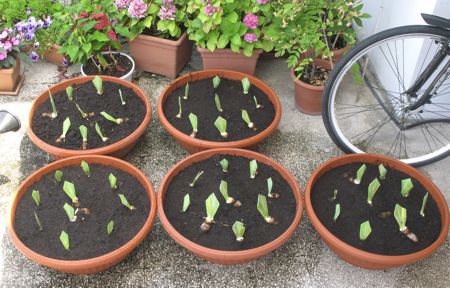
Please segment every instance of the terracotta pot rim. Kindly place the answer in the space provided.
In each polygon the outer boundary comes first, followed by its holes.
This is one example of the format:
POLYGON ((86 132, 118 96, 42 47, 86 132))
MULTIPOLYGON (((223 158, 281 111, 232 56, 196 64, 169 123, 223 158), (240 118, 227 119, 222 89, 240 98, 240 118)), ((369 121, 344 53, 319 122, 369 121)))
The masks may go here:
MULTIPOLYGON (((218 48, 215 50, 219 50, 224 54, 241 54, 243 55, 242 49, 241 48, 239 53, 238 53, 231 50, 231 48, 218 48)), ((197 51, 201 53, 215 53, 206 48, 202 48, 201 46, 197 45, 196 44, 197 51)), ((264 52, 263 49, 259 48, 253 50, 252 56, 258 56, 259 58, 259 54, 260 54, 264 52)), ((250 57, 247 58, 250 58, 251 56, 250 57)))
POLYGON ((405 264, 425 258, 438 249, 438 247, 446 240, 450 224, 450 213, 445 198, 435 184, 420 171, 396 159, 384 156, 373 154, 349 154, 339 156, 328 161, 316 169, 309 179, 305 188, 305 202, 307 215, 311 222, 323 239, 328 238, 327 242, 332 242, 333 245, 338 247, 354 257, 369 259, 378 264, 386 264, 391 267, 397 266, 403 264, 395 264, 392 262, 400 262, 405 264), (395 255, 382 255, 368 252, 354 247, 346 243, 335 236, 323 225, 315 214, 311 200, 311 192, 314 185, 318 178, 326 172, 339 165, 336 165, 344 159, 346 163, 359 162, 365 162, 372 163, 378 159, 385 163, 392 163, 403 168, 408 171, 401 170, 416 179, 420 175, 424 182, 420 181, 428 190, 436 202, 442 202, 443 210, 439 209, 441 213, 442 226, 440 234, 434 243, 422 250, 411 254, 394 256, 395 255), (326 168, 330 166, 330 169, 326 168))
POLYGON ((178 46, 180 45, 187 36, 187 31, 185 31, 185 32, 181 34, 179 38, 177 40, 173 40, 150 35, 141 34, 137 35, 135 39, 134 38, 131 42, 135 40, 137 38, 146 39, 150 38, 153 39, 158 39, 158 41, 167 45, 178 46))

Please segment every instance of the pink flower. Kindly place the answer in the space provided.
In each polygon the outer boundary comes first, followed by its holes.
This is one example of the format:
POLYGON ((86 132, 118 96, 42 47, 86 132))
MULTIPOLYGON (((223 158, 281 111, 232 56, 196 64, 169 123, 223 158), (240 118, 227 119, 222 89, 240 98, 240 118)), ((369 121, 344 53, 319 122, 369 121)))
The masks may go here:
POLYGON ((7 57, 7 53, 4 52, 0 52, 0 61, 6 59, 7 57))
POLYGON ((128 11, 129 15, 134 18, 142 18, 146 16, 147 9, 147 5, 141 0, 133 0, 130 4, 128 11))
MULTIPOLYGON (((20 38, 12 37, 11 42, 13 46, 17 46, 19 45, 21 40, 20 38)), ((19 36, 21 35, 23 34, 19 34, 19 36)))
POLYGON ((176 6, 172 4, 169 4, 165 6, 161 6, 159 14, 161 20, 175 20, 176 6))
POLYGON ((12 47, 12 43, 8 41, 6 41, 3 45, 3 47, 2 48, 7 51, 11 51, 12 47))
POLYGON ((216 13, 219 9, 219 7, 213 6, 210 4, 208 4, 204 9, 204 14, 210 16, 214 15, 214 13, 216 13))
POLYGON ((244 25, 252 29, 253 29, 257 28, 258 24, 258 17, 255 15, 251 13, 245 16, 243 20, 244 25))
POLYGON ((258 40, 257 36, 253 33, 246 33, 244 36, 244 40, 249 43, 252 43, 257 41, 258 40))
POLYGON ((131 0, 115 0, 115 5, 118 9, 120 11, 126 8, 130 5, 131 0))
POLYGON ((171 3, 174 1, 172 0, 163 0, 163 4, 171 3))
POLYGON ((256 1, 260 4, 265 4, 269 2, 271 0, 258 0, 256 1))

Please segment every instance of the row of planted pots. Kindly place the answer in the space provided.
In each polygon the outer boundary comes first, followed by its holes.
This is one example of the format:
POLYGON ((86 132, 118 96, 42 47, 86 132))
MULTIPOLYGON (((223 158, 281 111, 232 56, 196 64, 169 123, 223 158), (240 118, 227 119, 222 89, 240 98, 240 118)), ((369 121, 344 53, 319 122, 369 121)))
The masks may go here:
MULTIPOLYGON (((31 112, 27 132, 32 141, 57 159, 64 158, 46 166, 28 177, 20 186, 13 199, 8 220, 8 228, 13 241, 20 251, 35 262, 69 273, 83 274, 99 272, 116 264, 133 250, 148 234, 158 212, 162 224, 170 236, 193 253, 213 263, 228 264, 244 263, 258 258, 282 245, 293 235, 299 224, 304 206, 301 191, 294 177, 283 167, 270 158, 252 151, 237 148, 253 148, 275 130, 280 118, 280 105, 274 92, 263 82, 248 75, 226 71, 202 71, 179 78, 163 91, 158 103, 158 113, 162 124, 192 155, 181 161, 170 170, 161 182, 157 200, 152 185, 144 174, 130 164, 112 157, 91 155, 98 154, 122 157, 131 149, 150 121, 151 107, 144 92, 134 84, 103 76, 103 94, 94 96, 119 108, 122 113, 105 106, 112 116, 126 119, 123 125, 132 125, 137 112, 132 100, 134 93, 144 104, 143 117, 135 126, 132 133, 114 144, 93 148, 95 128, 88 132, 89 137, 86 145, 77 125, 64 135, 62 145, 75 141, 75 150, 55 147, 63 129, 63 119, 71 118, 71 125, 76 125, 75 115, 85 111, 89 116, 82 117, 89 128, 98 126, 104 137, 115 138, 111 131, 118 131, 121 124, 109 123, 94 115, 99 113, 84 103, 81 95, 94 88, 92 76, 74 79, 75 83, 63 82, 52 87, 36 98, 32 111, 43 105, 41 112, 31 112), (249 129, 254 135, 245 140, 227 141, 217 129, 214 137, 218 138, 221 149, 213 149, 212 142, 218 141, 203 140, 203 130, 214 131, 207 123, 218 119, 217 115, 234 125, 249 129), (105 243, 114 242, 110 251, 102 251, 90 243, 94 250, 87 253, 90 259, 84 259, 79 249, 83 249, 83 243, 76 238, 81 225, 92 224, 105 243), (225 95, 232 95, 222 88, 232 89, 252 105, 246 108, 247 114, 259 130, 249 128, 247 121, 235 122, 232 118, 241 118, 228 113, 236 99, 226 99, 225 95), (56 132, 50 138, 54 142, 50 144, 37 138, 33 129, 35 117, 43 118, 46 127, 51 122, 59 122, 59 128, 47 129, 56 132), (73 116, 64 116, 62 107, 69 85, 73 86, 72 104, 76 103, 73 116), (136 179, 147 202, 126 188, 125 174, 130 174, 136 179), (197 111, 206 111, 204 107, 196 107, 200 101, 214 107, 208 114, 211 119, 203 119, 197 111), (274 112, 265 126, 256 113, 272 108, 274 112), (110 207, 97 210, 94 195, 104 197, 101 202, 110 201, 110 207), (37 251, 38 237, 43 237, 45 246, 51 248, 42 255, 37 251), (46 119, 53 109, 49 99, 51 94, 59 115, 52 120, 46 119), (192 136, 191 114, 197 114, 197 132, 192 136), (244 78, 250 81, 249 95, 235 90, 242 90, 244 78), (210 91, 202 101, 196 100, 198 90, 210 91), (112 184, 110 174, 116 175, 117 188, 112 184), (176 113, 164 104, 173 101, 176 113), (69 213, 62 208, 66 204, 76 211, 69 213), (62 180, 58 181, 55 176, 57 170, 61 170, 62 180), (243 242, 235 240, 245 230, 243 242), (265 222, 270 215, 277 224, 265 222), (86 172, 86 164, 80 167, 82 161, 86 162, 91 172, 86 172), (134 231, 131 235, 121 236, 125 231, 134 231), (120 94, 114 85, 120 83, 120 94), (47 253, 58 251, 58 257, 47 253), (74 202, 72 198, 79 198, 79 205, 74 202), (263 234, 268 234, 268 239, 261 239, 263 234), (240 205, 226 204, 239 201, 240 205), (249 185, 241 188, 239 182, 249 185), (266 100, 258 90, 264 91, 266 100), (233 233, 235 220, 237 232, 233 233), (73 193, 67 192, 71 185, 73 193), (228 170, 223 166, 228 161, 228 170), (137 227, 128 227, 136 222, 137 227), (132 218, 141 215, 140 220, 132 218)), ((436 250, 446 238, 449 226, 449 214, 446 202, 436 186, 420 172, 398 161, 374 155, 349 155, 337 158, 321 166, 310 178, 305 191, 305 205, 310 220, 332 250, 351 264, 370 269, 381 269, 393 267, 425 258, 436 250), (345 162, 360 162, 374 165, 384 164, 390 176, 395 171, 402 171, 401 176, 414 178, 414 186, 423 187, 431 196, 425 209, 427 218, 418 219, 418 225, 408 223, 408 227, 417 233, 421 241, 413 253, 394 251, 392 255, 364 251, 364 244, 373 241, 361 241, 354 247, 331 233, 332 229, 324 228, 329 219, 319 219, 314 208, 315 187, 325 173, 345 164, 345 162), (435 229, 430 239, 422 241, 422 235, 416 228, 422 221, 430 222, 429 217, 434 217, 435 229)), ((340 193, 334 202, 329 200, 335 189, 330 187, 321 201, 331 206, 344 198, 340 193)), ((368 206, 367 210, 374 215, 392 210, 391 206, 376 209, 368 206)), ((352 208, 346 208, 343 201, 341 219, 358 218, 347 214, 352 208)), ((392 229, 393 237, 406 238, 398 229, 392 229)), ((230 126, 227 130, 230 140, 237 132, 230 126)), ((393 216, 387 216, 385 222, 396 224, 393 216)), ((372 223, 374 234, 380 229, 372 223)), ((423 197, 421 189, 414 198, 423 197)), ((401 205, 413 211, 405 202, 401 205)), ((387 233, 385 229, 381 226, 381 234, 387 233)), ((342 182, 349 182, 347 176, 342 182)))

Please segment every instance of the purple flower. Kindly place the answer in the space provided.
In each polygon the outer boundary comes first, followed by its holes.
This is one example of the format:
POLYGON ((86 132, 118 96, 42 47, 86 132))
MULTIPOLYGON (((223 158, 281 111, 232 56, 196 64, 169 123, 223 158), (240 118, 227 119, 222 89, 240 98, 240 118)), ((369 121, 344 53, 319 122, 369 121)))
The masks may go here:
MULTIPOLYGON (((11 42, 13 46, 18 46, 20 44, 21 38, 17 37, 12 37, 11 42)), ((18 35, 21 36, 21 34, 18 35)))
POLYGON ((146 16, 147 9, 147 5, 141 0, 133 0, 130 4, 128 11, 129 15, 134 18, 142 18, 146 16))
POLYGON ((7 53, 4 52, 0 52, 0 61, 6 59, 7 57, 7 53))
POLYGON ((115 5, 118 9, 120 11, 126 8, 130 5, 131 0, 115 0, 115 5))
POLYGON ((176 6, 173 5, 173 4, 169 4, 165 6, 161 6, 159 14, 161 20, 175 20, 176 6))
POLYGON ((258 24, 258 17, 255 15, 251 13, 250 13, 246 15, 243 20, 244 25, 252 29, 253 29, 257 28, 258 24))
POLYGON ((37 62, 39 60, 39 56, 36 52, 32 51, 29 56, 29 58, 32 60, 30 61, 37 62))
POLYGON ((257 41, 258 40, 257 36, 253 33, 246 33, 244 36, 244 40, 249 43, 252 43, 257 41))
POLYGON ((271 0, 258 0, 256 1, 260 4, 265 4, 269 2, 271 0))
POLYGON ((66 58, 64 56, 63 59, 63 64, 66 68, 69 64, 66 58))
POLYGON ((26 12, 27 15, 30 15, 32 12, 33 11, 31 7, 30 10, 29 8, 26 12))
POLYGON ((36 49, 39 47, 39 42, 35 42, 33 46, 35 50, 36 49))
POLYGON ((163 4, 171 3, 174 1, 172 0, 163 0, 163 4))
POLYGON ((35 36, 34 31, 30 31, 27 33, 26 34, 25 40, 28 42, 29 42, 34 39, 35 36))
POLYGON ((214 15, 214 13, 216 13, 219 9, 219 7, 213 6, 210 4, 208 4, 204 9, 204 14, 210 16, 214 15))
POLYGON ((0 32, 0 40, 6 39, 8 37, 8 33, 5 29, 4 32, 3 30, 1 34, 0 32))
POLYGON ((45 20, 44 18, 43 28, 46 28, 50 26, 52 22, 52 20, 50 16, 48 16, 45 20))
POLYGON ((7 41, 1 44, 3 45, 1 46, 0 47, 7 51, 11 51, 12 49, 12 43, 8 41, 7 41))

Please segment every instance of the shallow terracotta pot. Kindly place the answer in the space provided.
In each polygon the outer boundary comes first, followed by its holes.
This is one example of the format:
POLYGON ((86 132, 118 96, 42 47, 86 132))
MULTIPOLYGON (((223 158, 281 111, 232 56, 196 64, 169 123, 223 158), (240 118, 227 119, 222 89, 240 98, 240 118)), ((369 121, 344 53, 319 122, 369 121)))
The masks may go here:
POLYGON ((270 158, 256 152, 242 149, 234 149, 223 148, 204 151, 190 156, 182 160, 169 170, 163 179, 160 185, 157 196, 159 216, 162 225, 169 235, 178 243, 199 257, 207 261, 217 264, 227 265, 242 264, 255 260, 269 253, 282 245, 294 234, 300 223, 303 211, 303 201, 301 191, 297 182, 290 172, 286 170, 283 166, 270 158), (206 248, 195 243, 189 240, 182 235, 171 225, 166 216, 163 207, 164 199, 166 191, 172 180, 178 173, 193 163, 207 159, 217 154, 224 155, 230 155, 246 157, 252 159, 270 166, 280 173, 289 184, 293 191, 297 205, 295 217, 292 223, 284 233, 271 242, 257 248, 240 251, 226 251, 206 248))
POLYGON ((64 62, 64 55, 57 52, 61 48, 61 46, 54 44, 51 48, 44 52, 43 57, 44 60, 57 65, 61 67, 65 67, 64 62))
POLYGON ((264 51, 261 49, 254 49, 252 56, 248 57, 243 54, 243 52, 238 53, 234 52, 230 49, 217 49, 212 52, 208 49, 204 49, 198 46, 197 45, 197 49, 200 53, 203 61, 203 66, 204 70, 212 70, 216 69, 237 71, 251 75, 255 75, 256 66, 259 55, 264 51))
MULTIPOLYGON (((298 110, 303 113, 313 115, 321 115, 322 98, 322 94, 325 86, 316 86, 308 84, 302 81, 297 79, 293 68, 291 70, 291 77, 294 82, 295 88, 295 103, 298 110)), ((331 70, 331 65, 329 61, 330 60, 316 59, 313 61, 318 65, 325 67, 327 69, 331 70)))
MULTIPOLYGON (((116 55, 116 57, 119 55, 127 57, 131 62, 132 64, 132 66, 129 72, 126 74, 120 77, 119 78, 129 82, 133 81, 132 80, 132 76, 134 72, 135 68, 135 63, 133 59, 130 55, 124 53, 118 52, 110 52, 116 55)), ((83 69, 83 65, 81 65, 80 69, 82 77, 83 76, 87 76, 84 71, 83 69)), ((103 52, 100 54, 104 54, 105 55, 111 53, 109 52, 103 52)))
POLYGON ((189 40, 186 31, 176 41, 142 34, 138 35, 134 40, 129 42, 131 54, 136 64, 136 69, 163 75, 172 79, 175 79, 181 70, 190 59, 192 51, 193 42, 189 40))
MULTIPOLYGON (((63 149, 46 143, 36 136, 32 129, 32 122, 33 116, 37 107, 50 98, 48 90, 44 91, 36 97, 31 106, 26 130, 28 136, 34 144, 51 155, 54 159, 59 159, 73 156, 93 154, 98 155, 106 155, 121 158, 125 156, 135 145, 150 123, 152 111, 149 99, 144 91, 139 87, 131 82, 126 81, 116 77, 104 76, 100 77, 105 81, 118 83, 126 87, 131 88, 144 103, 146 110, 146 114, 143 121, 134 132, 125 138, 119 141, 103 147, 93 149, 81 150, 75 150, 63 149)), ((76 84, 81 84, 92 80, 96 76, 85 76, 66 80, 59 83, 49 88, 49 89, 53 95, 60 91, 64 91, 68 86, 72 86, 76 84)))
POLYGON ((240 72, 223 70, 202 70, 182 76, 173 81, 169 86, 164 89, 159 98, 157 107, 159 120, 163 126, 176 140, 184 148, 191 154, 208 149, 219 148, 236 148, 255 149, 259 143, 275 131, 281 117, 281 105, 277 96, 273 90, 264 82, 257 78, 240 72), (172 126, 163 113, 163 107, 166 100, 173 91, 179 87, 192 82, 204 79, 216 77, 215 76, 228 79, 237 80, 241 80, 247 77, 252 84, 267 94, 275 109, 275 117, 270 126, 256 135, 246 139, 236 141, 224 142, 216 142, 198 139, 185 134, 181 132, 172 126))
POLYGON ((347 262, 355 266, 367 269, 379 270, 384 269, 391 268, 418 261, 429 256, 437 250, 445 240, 448 234, 450 223, 450 217, 447 203, 439 189, 435 186, 433 182, 418 170, 398 160, 388 157, 370 154, 350 154, 337 157, 323 164, 312 174, 307 183, 305 190, 305 202, 307 214, 311 222, 326 244, 340 257, 347 262), (333 235, 319 220, 314 211, 311 200, 311 190, 322 175, 336 167, 353 162, 363 162, 377 165, 382 164, 387 167, 401 171, 418 180, 426 189, 431 195, 436 202, 440 212, 442 220, 442 227, 438 239, 430 246, 421 251, 407 255, 395 256, 380 255, 364 251, 349 245, 333 235))
POLYGON ((43 167, 26 178, 18 188, 11 201, 7 217, 7 225, 9 234, 13 243, 21 253, 30 259, 40 264, 66 273, 77 274, 91 274, 100 272, 114 266, 126 257, 143 241, 150 231, 156 217, 157 207, 157 203, 155 191, 151 183, 143 172, 142 172, 134 166, 122 160, 111 157, 99 155, 84 155, 56 161, 43 167), (98 257, 82 260, 63 260, 50 258, 37 253, 31 250, 20 241, 15 232, 15 213, 19 202, 29 187, 45 175, 52 173, 58 169, 70 166, 79 166, 82 160, 91 163, 110 166, 124 171, 134 176, 143 186, 146 190, 150 201, 150 209, 148 217, 144 225, 138 233, 128 242, 114 251, 98 257))
POLYGON ((24 75, 20 75, 20 69, 21 63, 20 59, 16 59, 16 66, 12 67, 8 69, 0 69, 0 94, 9 95, 17 95, 19 92, 21 87, 22 87, 24 79, 24 75))

